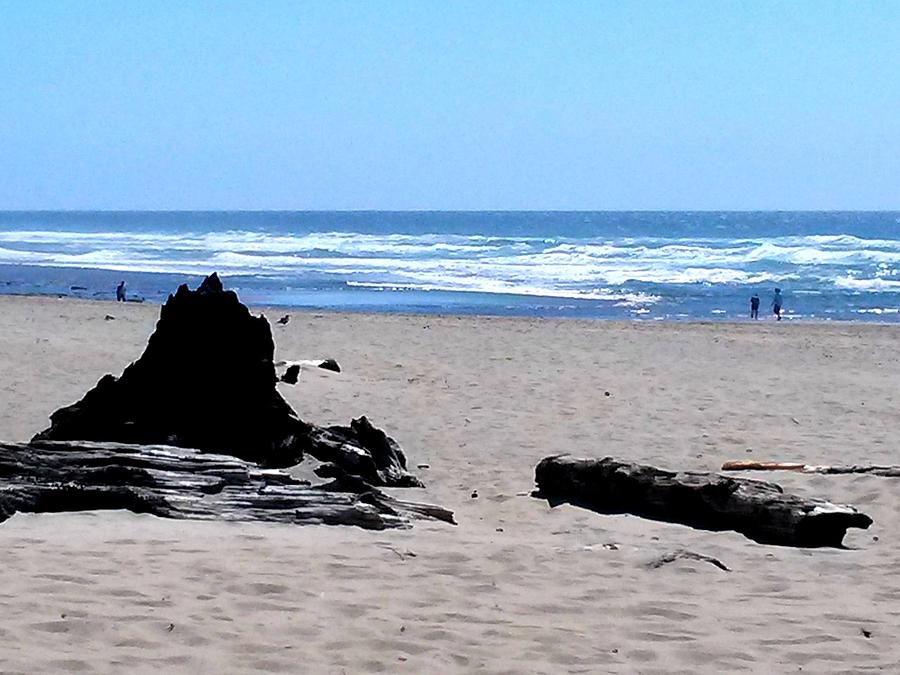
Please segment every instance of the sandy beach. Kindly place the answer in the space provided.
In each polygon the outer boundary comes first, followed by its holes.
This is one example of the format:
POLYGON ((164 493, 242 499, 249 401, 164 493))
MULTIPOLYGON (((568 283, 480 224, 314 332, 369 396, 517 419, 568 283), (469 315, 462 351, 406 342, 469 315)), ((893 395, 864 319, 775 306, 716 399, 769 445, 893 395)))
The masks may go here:
MULTIPOLYGON (((726 460, 751 458, 824 463, 897 463, 899 327, 854 324, 774 323, 653 323, 293 312, 288 326, 273 326, 277 359, 336 358, 343 373, 305 369, 297 386, 278 386, 302 418, 334 425, 364 413, 400 442, 427 489, 401 492, 454 509, 459 526, 419 522, 410 530, 377 533, 352 528, 182 522, 117 512, 16 516, 0 526, 0 671, 11 672, 311 672, 504 673, 894 671, 900 670, 900 547, 896 480, 868 476, 760 475, 798 493, 855 505, 875 519, 869 531, 850 530, 846 550, 805 550, 759 545, 735 533, 713 533, 626 516, 608 517, 566 505, 554 509, 530 496, 535 464, 546 455, 611 456, 672 469, 715 470, 726 460), (646 563, 680 547, 718 558, 730 573, 703 562, 680 561, 652 570, 646 563)), ((0 439, 25 440, 46 426, 50 412, 81 397, 104 373, 117 373, 140 354, 157 318, 159 306, 0 296, 0 439)), ((261 311, 273 320, 285 310, 261 311)))

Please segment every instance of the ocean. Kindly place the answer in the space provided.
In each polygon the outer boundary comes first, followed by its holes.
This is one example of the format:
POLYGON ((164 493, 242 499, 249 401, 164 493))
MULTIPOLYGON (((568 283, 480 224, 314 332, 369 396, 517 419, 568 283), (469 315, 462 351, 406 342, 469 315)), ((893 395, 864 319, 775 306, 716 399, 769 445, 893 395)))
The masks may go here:
POLYGON ((900 212, 0 212, 0 293, 114 299, 116 283, 125 279, 130 299, 160 302, 182 282, 194 283, 213 270, 249 304, 352 311, 407 312, 660 320, 743 320, 748 318, 750 295, 760 294, 763 318, 768 320, 774 287, 783 289, 785 319, 900 322, 900 212))

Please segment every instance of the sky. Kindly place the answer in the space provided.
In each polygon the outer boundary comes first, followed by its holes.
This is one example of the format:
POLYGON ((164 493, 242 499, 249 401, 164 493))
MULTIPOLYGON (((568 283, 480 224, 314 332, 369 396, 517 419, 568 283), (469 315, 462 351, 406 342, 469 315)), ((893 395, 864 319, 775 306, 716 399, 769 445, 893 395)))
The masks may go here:
POLYGON ((900 209, 900 2, 635 1, 347 2, 265 2, 0 0, 0 209, 597 210, 786 210, 900 209))

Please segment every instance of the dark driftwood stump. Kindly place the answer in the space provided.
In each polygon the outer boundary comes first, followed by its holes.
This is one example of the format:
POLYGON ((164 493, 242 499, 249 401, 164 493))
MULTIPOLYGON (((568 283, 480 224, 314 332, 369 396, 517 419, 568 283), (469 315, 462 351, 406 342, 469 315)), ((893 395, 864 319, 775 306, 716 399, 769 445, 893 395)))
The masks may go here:
POLYGON ((808 499, 784 493, 781 487, 773 483, 735 478, 707 473, 665 471, 649 466, 621 462, 608 458, 597 460, 557 456, 545 458, 536 466, 536 496, 547 499, 551 505, 569 503, 607 514, 628 513, 647 518, 715 531, 734 530, 759 543, 805 547, 840 546, 849 527, 868 528, 873 520, 850 506, 837 505, 821 499, 808 499))
POLYGON ((195 291, 182 284, 161 308, 160 317, 143 354, 118 377, 106 374, 81 400, 52 413, 50 427, 38 434, 34 440, 98 441, 147 445, 162 444, 230 455, 268 467, 287 467, 300 462, 305 452, 322 461, 334 463, 340 471, 359 476, 370 484, 397 487, 421 486, 420 481, 407 470, 406 457, 396 442, 362 417, 345 426, 322 427, 302 421, 276 389, 273 340, 268 320, 252 315, 233 291, 225 290, 219 278, 213 273, 195 291))
POLYGON ((412 518, 428 518, 453 523, 453 513, 440 507, 396 499, 347 474, 315 487, 280 470, 266 470, 236 458, 170 446, 154 445, 137 446, 113 443, 34 441, 29 444, 0 444, 0 522, 19 512, 57 512, 108 509, 123 509, 167 518, 240 521, 264 521, 301 524, 353 525, 368 529, 407 527, 412 518))
POLYGON ((453 522, 452 513, 440 507, 396 499, 371 486, 407 487, 422 485, 406 468, 406 456, 396 442, 362 416, 346 426, 321 427, 301 421, 277 390, 270 325, 264 317, 254 317, 213 273, 194 291, 183 285, 166 302, 143 355, 116 377, 107 374, 79 401, 51 414, 51 425, 28 444, 0 444, 0 521, 19 511, 36 512, 123 509, 171 518, 346 524, 372 529, 406 526, 412 516, 453 522), (305 453, 325 462, 315 473, 334 480, 316 487, 275 469, 300 463, 305 453))

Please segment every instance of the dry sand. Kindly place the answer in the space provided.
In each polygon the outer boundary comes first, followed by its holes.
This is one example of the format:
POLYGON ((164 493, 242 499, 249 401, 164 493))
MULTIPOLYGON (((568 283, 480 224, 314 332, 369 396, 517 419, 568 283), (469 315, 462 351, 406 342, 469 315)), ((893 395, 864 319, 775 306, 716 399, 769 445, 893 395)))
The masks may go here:
MULTIPOLYGON (((900 669, 899 481, 872 476, 765 475, 800 493, 857 505, 876 520, 870 531, 851 531, 846 541, 854 550, 804 550, 758 545, 734 533, 711 533, 624 516, 611 517, 530 498, 534 464, 547 454, 610 455, 671 468, 714 470, 726 459, 898 463, 898 328, 874 325, 662 324, 295 313, 287 327, 274 326, 278 358, 335 357, 346 370, 341 375, 307 368, 296 387, 279 386, 303 418, 334 424, 365 413, 400 441, 429 488, 411 494, 456 510, 459 526, 419 523, 411 530, 376 533, 348 528, 191 523, 109 512, 59 515, 18 515, 0 526, 0 671, 23 671, 364 672, 775 672, 900 669), (721 559, 732 571, 688 560, 648 570, 647 561, 681 547, 721 559)), ((49 412, 80 397, 105 372, 117 373, 141 353, 159 307, 3 296, 0 300, 0 438, 23 440, 46 425, 49 412)))

